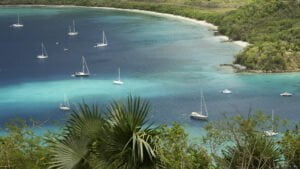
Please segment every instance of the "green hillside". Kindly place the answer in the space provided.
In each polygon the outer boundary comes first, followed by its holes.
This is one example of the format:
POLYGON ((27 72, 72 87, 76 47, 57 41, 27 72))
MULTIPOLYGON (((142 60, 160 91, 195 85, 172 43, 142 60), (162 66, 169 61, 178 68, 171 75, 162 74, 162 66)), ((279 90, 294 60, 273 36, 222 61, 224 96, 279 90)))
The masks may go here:
POLYGON ((236 63, 244 65, 249 69, 266 71, 270 72, 291 71, 300 70, 300 1, 296 0, 290 0, 286 1, 278 0, 271 0, 269 1, 261 1, 242 7, 238 10, 232 11, 220 18, 218 22, 220 26, 220 32, 229 36, 235 40, 243 40, 254 44, 250 46, 236 57, 236 63))

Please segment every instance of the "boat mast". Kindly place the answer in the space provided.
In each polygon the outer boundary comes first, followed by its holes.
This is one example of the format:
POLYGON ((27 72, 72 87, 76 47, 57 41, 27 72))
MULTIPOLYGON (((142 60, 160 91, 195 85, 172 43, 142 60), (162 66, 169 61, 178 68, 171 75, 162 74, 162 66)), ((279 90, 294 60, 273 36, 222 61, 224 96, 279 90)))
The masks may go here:
POLYGON ((205 102, 204 95, 203 96, 203 97, 204 111, 206 112, 206 116, 208 116, 208 112, 207 107, 205 102))
POLYGON ((73 32, 75 32, 75 20, 73 20, 73 32))
POLYGON ((90 74, 86 61, 83 55, 82 58, 82 70, 83 68, 82 72, 85 73, 90 74), (87 71, 88 72, 85 72, 85 68, 87 71))
POLYGON ((42 56, 44 56, 44 52, 43 41, 41 44, 42 56))
POLYGON ((200 112, 202 115, 203 111, 203 92, 201 88, 201 93, 200 106, 200 112))
POLYGON ((20 24, 19 19, 19 13, 18 16, 18 24, 20 24))
POLYGON ((121 72, 119 67, 119 81, 121 81, 121 72))
POLYGON ((85 68, 84 70, 85 66, 85 59, 83 55, 82 57, 82 72, 85 73, 85 68))
POLYGON ((103 30, 102 35, 103 33, 102 37, 103 41, 102 39, 104 45, 105 43, 105 34, 103 30))
POLYGON ((69 104, 66 94, 64 94, 64 106, 68 106, 69 108, 69 104))
POLYGON ((274 118, 274 110, 272 110, 272 132, 274 132, 274 128, 273 124, 274 118))
POLYGON ((208 116, 207 106, 206 105, 204 95, 202 89, 201 92, 201 107, 202 105, 201 109, 201 113, 203 108, 202 107, 204 107, 204 111, 206 116, 208 116))

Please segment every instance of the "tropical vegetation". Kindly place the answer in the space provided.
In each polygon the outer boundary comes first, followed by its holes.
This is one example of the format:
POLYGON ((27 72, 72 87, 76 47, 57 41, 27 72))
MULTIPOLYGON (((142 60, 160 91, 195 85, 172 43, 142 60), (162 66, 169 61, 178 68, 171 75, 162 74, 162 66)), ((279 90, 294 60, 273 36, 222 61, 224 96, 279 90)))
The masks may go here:
POLYGON ((208 123, 205 128, 207 134, 201 138, 191 141, 182 126, 176 123, 170 126, 163 125, 153 126, 148 118, 151 108, 148 102, 138 97, 129 96, 126 101, 115 101, 108 105, 106 109, 101 109, 96 105, 79 104, 70 117, 60 132, 50 132, 42 136, 36 134, 35 129, 40 126, 36 121, 25 122, 21 120, 16 120, 5 126, 6 132, 0 136, 0 168, 13 169, 42 169, 46 168, 61 169, 143 169, 158 169, 162 168, 175 169, 185 168, 190 169, 221 169, 225 168, 236 169, 271 169, 275 168, 290 169, 297 169, 300 165, 300 132, 297 126, 292 130, 288 130, 281 136, 273 138, 264 136, 263 131, 269 129, 271 125, 285 124, 277 119, 274 124, 268 123, 271 118, 260 112, 230 117, 224 114, 224 119, 216 123, 208 123))

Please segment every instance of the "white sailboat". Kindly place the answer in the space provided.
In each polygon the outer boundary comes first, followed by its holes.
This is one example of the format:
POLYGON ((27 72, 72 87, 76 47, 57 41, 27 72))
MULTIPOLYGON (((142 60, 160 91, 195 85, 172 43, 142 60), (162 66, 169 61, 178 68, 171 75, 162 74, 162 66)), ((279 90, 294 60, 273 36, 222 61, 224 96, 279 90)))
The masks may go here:
POLYGON ((106 36, 104 31, 102 31, 102 42, 98 43, 97 43, 95 47, 103 47, 108 46, 108 44, 106 36))
POLYGON ((269 137, 275 136, 279 134, 278 133, 274 131, 274 123, 273 125, 274 119, 274 112, 272 109, 272 129, 270 130, 264 131, 264 134, 269 137))
POLYGON ((19 28, 23 27, 24 25, 20 23, 20 19, 18 14, 17 21, 17 23, 13 24, 12 27, 19 28))
POLYGON ((59 109, 63 111, 69 111, 71 109, 70 106, 68 99, 65 93, 64 96, 64 102, 60 104, 59 109))
POLYGON ((86 57, 82 56, 82 71, 80 72, 75 72, 75 77, 86 77, 90 75, 90 74, 87 64, 85 60, 85 58, 86 57))
POLYGON ((42 53, 36 57, 39 59, 44 59, 48 58, 48 55, 45 47, 43 43, 41 45, 41 49, 42 53))
POLYGON ((125 82, 121 81, 120 72, 120 67, 118 70, 118 80, 113 81, 113 84, 120 85, 121 85, 125 82))
POLYGON ((192 112, 190 115, 191 118, 198 120, 208 120, 208 113, 204 97, 203 93, 201 90, 201 95, 200 108, 200 112, 192 112))
POLYGON ((75 25, 75 20, 73 20, 73 25, 72 29, 69 25, 69 30, 68 35, 71 36, 75 36, 79 34, 76 30, 75 25))

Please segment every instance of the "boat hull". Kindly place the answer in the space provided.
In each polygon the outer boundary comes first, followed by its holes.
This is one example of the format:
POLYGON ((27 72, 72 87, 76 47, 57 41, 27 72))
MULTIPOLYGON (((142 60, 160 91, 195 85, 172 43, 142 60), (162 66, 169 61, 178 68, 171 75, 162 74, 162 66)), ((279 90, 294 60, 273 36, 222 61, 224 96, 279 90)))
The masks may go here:
POLYGON ((69 32, 68 35, 70 36, 74 36, 78 35, 78 32, 69 32))
POLYGON ((109 45, 103 43, 99 43, 98 45, 97 43, 95 47, 105 47, 109 45))
POLYGON ((278 135, 278 133, 271 130, 267 131, 264 131, 265 136, 271 137, 274 136, 278 135))
POLYGON ((113 84, 117 85, 121 85, 125 83, 121 81, 113 81, 113 84))
POLYGON ((229 94, 233 93, 229 90, 227 89, 223 89, 225 90, 221 91, 221 93, 225 94, 229 94))
POLYGON ((70 107, 64 106, 60 106, 59 109, 63 111, 67 111, 71 110, 70 107))
POLYGON ((20 28, 24 26, 25 25, 19 24, 13 24, 12 27, 16 28, 20 28))
POLYGON ((38 55, 37 58, 40 59, 47 59, 48 57, 49 56, 42 55, 38 55))
POLYGON ((291 94, 280 94, 280 96, 287 97, 291 97, 293 95, 291 94))
POLYGON ((81 72, 77 72, 73 75, 76 77, 88 77, 90 74, 85 73, 81 72))
POLYGON ((192 119, 198 120, 202 120, 207 121, 208 120, 208 116, 204 115, 201 114, 196 112, 192 112, 190 116, 192 119))

